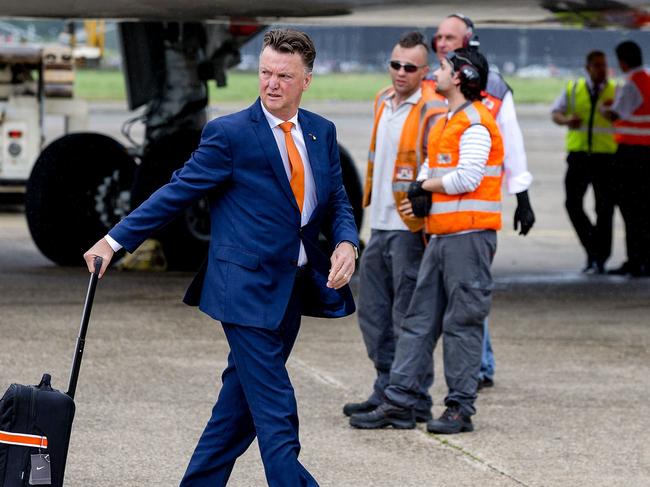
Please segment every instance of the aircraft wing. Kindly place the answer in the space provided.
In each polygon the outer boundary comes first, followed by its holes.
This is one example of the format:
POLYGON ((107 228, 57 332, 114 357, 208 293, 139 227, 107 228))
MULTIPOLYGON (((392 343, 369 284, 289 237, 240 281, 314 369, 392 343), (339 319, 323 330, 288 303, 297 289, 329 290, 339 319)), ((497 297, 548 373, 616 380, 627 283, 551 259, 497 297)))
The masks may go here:
POLYGON ((4 17, 47 18, 94 18, 183 21, 230 21, 241 19, 254 19, 261 23, 334 23, 338 25, 392 25, 429 26, 434 25, 451 12, 462 11, 478 24, 507 25, 538 25, 561 24, 597 26, 615 25, 635 29, 650 24, 650 0, 517 0, 464 0, 460 6, 458 1, 444 0, 212 0, 110 0, 24 0, 0 0, 0 15, 4 17))

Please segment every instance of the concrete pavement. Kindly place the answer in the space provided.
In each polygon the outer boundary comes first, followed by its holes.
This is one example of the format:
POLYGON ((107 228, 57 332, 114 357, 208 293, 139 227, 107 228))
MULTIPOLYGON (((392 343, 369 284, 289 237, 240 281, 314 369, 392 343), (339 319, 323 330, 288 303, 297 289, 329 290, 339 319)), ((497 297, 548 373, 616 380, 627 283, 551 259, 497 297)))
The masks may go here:
MULTIPOLYGON (((364 399, 374 378, 354 316, 338 320, 306 319, 288 365, 297 394, 301 421, 302 461, 324 487, 497 486, 650 486, 650 448, 647 442, 650 407, 650 279, 580 276, 584 258, 563 209, 563 131, 550 124, 545 107, 523 107, 520 112, 531 168, 536 178, 530 194, 539 220, 529 236, 522 238, 509 229, 515 198, 506 198, 506 229, 501 233, 494 268, 497 284, 490 322, 497 361, 496 385, 478 396, 475 432, 447 437, 427 434, 422 426, 410 431, 360 431, 350 428, 340 409, 346 401, 364 399)), ((217 395, 228 348, 219 325, 179 301, 192 275, 183 273, 139 274, 110 271, 98 288, 77 394, 77 408, 66 477, 68 486, 177 486, 217 395)), ((57 268, 40 255, 31 241, 21 212, 6 211, 0 214, 0 390, 12 382, 37 383, 43 371, 51 372, 56 387, 65 390, 88 274, 81 269, 57 268)), ((337 121, 340 138, 363 167, 371 116, 359 106, 320 104, 312 108, 337 121)), ((255 443, 236 465, 229 485, 257 487, 266 483, 255 443)), ((441 414, 445 388, 441 375, 433 389, 435 415, 441 414)), ((624 257, 621 225, 617 219, 614 266, 624 257)), ((436 369, 442 371, 439 347, 436 352, 436 369)))

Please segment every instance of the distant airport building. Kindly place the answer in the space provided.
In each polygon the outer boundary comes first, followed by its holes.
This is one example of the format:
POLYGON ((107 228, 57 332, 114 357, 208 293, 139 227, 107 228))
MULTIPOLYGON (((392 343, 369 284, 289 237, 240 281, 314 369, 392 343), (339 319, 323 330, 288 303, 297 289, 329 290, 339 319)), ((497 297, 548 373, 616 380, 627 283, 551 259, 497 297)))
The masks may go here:
MULTIPOLYGON (((524 76, 559 76, 572 74, 582 69, 586 53, 594 49, 601 49, 609 55, 611 67, 615 65, 614 47, 624 39, 634 40, 641 45, 647 44, 650 36, 647 31, 563 29, 483 28, 477 30, 482 48, 492 65, 509 74, 518 74, 524 76)), ((384 69, 395 42, 403 32, 417 28, 300 26, 314 39, 318 51, 315 69, 323 71, 379 71, 384 69)), ((241 69, 255 69, 262 41, 260 35, 243 47, 242 53, 243 61, 241 69)), ((436 29, 430 28, 423 31, 429 40, 436 29)))
MULTIPOLYGON (((514 28, 481 28, 477 30, 483 50, 486 54, 491 65, 506 73, 532 77, 549 76, 572 76, 582 70, 586 53, 594 49, 602 50, 610 57, 610 67, 616 67, 614 47, 623 40, 634 40, 642 46, 647 45, 650 38, 649 31, 589 29, 577 28, 570 29, 514 28)), ((387 62, 395 42, 403 32, 416 29, 407 27, 356 27, 298 26, 314 39, 318 52, 315 69, 322 72, 368 72, 385 70, 387 62)), ((65 21, 0 21, 0 42, 37 42, 43 39, 54 40, 65 28, 65 21)), ((244 70, 256 70, 263 36, 259 35, 242 48, 242 62, 238 68, 244 70)), ((119 67, 119 44, 114 23, 106 23, 106 47, 111 53, 108 65, 119 67)), ((83 27, 78 25, 78 41, 83 43, 83 27)), ((429 40, 436 29, 430 28, 423 30, 429 40)))

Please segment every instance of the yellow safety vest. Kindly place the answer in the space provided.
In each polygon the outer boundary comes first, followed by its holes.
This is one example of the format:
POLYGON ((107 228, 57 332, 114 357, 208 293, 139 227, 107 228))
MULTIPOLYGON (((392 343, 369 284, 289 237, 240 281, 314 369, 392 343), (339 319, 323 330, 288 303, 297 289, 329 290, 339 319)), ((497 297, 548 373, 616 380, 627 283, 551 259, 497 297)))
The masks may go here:
POLYGON ((581 127, 577 129, 568 129, 566 137, 566 147, 568 152, 583 152, 611 154, 616 152, 617 146, 614 136, 614 129, 611 122, 601 115, 600 110, 604 103, 610 103, 614 100, 615 92, 615 82, 609 79, 597 98, 593 114, 593 120, 591 146, 589 144, 589 122, 592 108, 591 97, 588 85, 584 77, 576 81, 568 81, 566 92, 567 102, 566 115, 578 115, 582 121, 581 127))

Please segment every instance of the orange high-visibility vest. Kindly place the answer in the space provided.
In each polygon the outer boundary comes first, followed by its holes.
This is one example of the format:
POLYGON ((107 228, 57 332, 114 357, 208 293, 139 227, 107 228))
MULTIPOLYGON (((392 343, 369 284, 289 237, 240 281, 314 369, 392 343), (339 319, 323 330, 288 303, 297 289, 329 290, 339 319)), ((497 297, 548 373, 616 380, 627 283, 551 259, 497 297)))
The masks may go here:
POLYGON ((631 75, 630 82, 634 83, 639 91, 643 98, 642 104, 627 118, 618 120, 614 122, 615 132, 615 140, 620 144, 650 146, 650 73, 645 70, 640 70, 631 75))
MULTIPOLYGON (((411 109, 403 126, 393 172, 393 194, 397 207, 406 196, 410 183, 415 181, 422 162, 421 131, 429 119, 446 111, 446 100, 429 87, 422 86, 422 97, 411 109)), ((375 116, 369 151, 363 201, 363 206, 367 207, 371 200, 377 131, 380 119, 384 109, 386 101, 395 91, 390 87, 380 91, 375 98, 374 112, 375 116)), ((421 230, 424 224, 422 218, 406 216, 400 212, 400 217, 410 231, 415 232, 421 230)))
POLYGON ((458 168, 461 136, 469 126, 480 124, 487 128, 491 137, 491 148, 482 181, 474 191, 455 195, 432 193, 432 207, 426 219, 426 233, 440 235, 451 234, 471 230, 499 230, 501 226, 501 184, 503 172, 503 144, 499 130, 493 117, 487 108, 479 101, 475 101, 454 114, 448 121, 446 117, 441 117, 431 130, 428 139, 428 146, 430 177, 442 177, 458 168))

